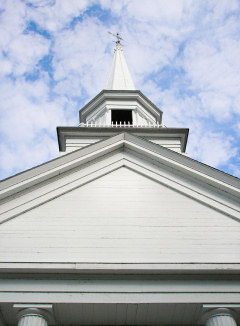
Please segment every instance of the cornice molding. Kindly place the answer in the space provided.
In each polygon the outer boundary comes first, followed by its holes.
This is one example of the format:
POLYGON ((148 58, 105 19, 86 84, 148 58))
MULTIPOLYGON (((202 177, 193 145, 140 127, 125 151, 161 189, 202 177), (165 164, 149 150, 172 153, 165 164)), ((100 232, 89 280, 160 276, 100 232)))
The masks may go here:
MULTIPOLYGON (((2 275, 8 274, 7 275, 12 277, 16 274, 21 273, 24 277, 24 274, 33 274, 34 278, 36 273, 44 274, 46 278, 52 278, 52 274, 65 274, 69 275, 80 274, 91 275, 100 274, 98 275, 107 274, 119 275, 130 274, 143 275, 147 274, 156 275, 167 275, 171 274, 182 275, 196 275, 196 279, 200 275, 204 275, 207 277, 211 276, 217 272, 218 275, 225 276, 230 278, 234 275, 240 276, 240 264, 234 263, 203 263, 199 262, 191 263, 140 263, 99 263, 77 262, 66 262, 68 263, 56 262, 0 262, 0 268, 2 275)), ((214 309, 216 304, 212 305, 208 304, 205 309, 214 309)), ((217 309, 220 305, 218 303, 217 309)))

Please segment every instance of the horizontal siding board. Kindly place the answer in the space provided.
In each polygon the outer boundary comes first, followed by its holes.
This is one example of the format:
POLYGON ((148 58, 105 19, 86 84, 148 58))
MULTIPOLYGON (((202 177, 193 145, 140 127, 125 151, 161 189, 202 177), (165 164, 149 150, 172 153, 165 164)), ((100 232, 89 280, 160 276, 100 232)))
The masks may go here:
POLYGON ((66 144, 91 144, 96 142, 102 140, 102 138, 67 138, 66 140, 66 144))
POLYGON ((77 150, 89 145, 93 144, 102 140, 102 138, 67 138, 66 141, 66 152, 68 153, 72 151, 77 150))
POLYGON ((164 138, 160 139, 148 138, 148 140, 154 143, 162 146, 175 151, 181 152, 181 142, 180 138, 174 138, 168 139, 164 138))
MULTIPOLYGON (((239 237, 231 240, 225 239, 224 240, 220 239, 195 239, 193 237, 188 239, 169 237, 166 235, 165 237, 161 237, 161 234, 153 239, 149 237, 138 237, 137 239, 131 235, 131 237, 123 234, 122 236, 116 235, 116 237, 109 237, 107 238, 103 236, 93 237, 78 237, 70 238, 65 237, 61 238, 51 238, 46 242, 46 238, 38 238, 32 237, 26 238, 22 238, 18 246, 18 249, 23 248, 27 248, 31 245, 31 248, 36 248, 36 239, 37 241, 37 248, 45 248, 49 246, 59 248, 69 248, 102 247, 123 248, 134 247, 138 248, 141 247, 142 242, 144 239, 146 247, 161 246, 161 249, 168 249, 176 248, 176 245, 181 245, 182 251, 190 245, 192 245, 194 252, 199 246, 203 249, 207 249, 208 247, 211 249, 218 244, 218 249, 224 250, 226 245, 230 245, 234 247, 236 245, 240 246, 240 242, 239 237)), ((0 253, 6 248, 15 250, 15 245, 11 242, 7 242, 6 244, 0 243, 2 248, 0 248, 0 253)))
MULTIPOLYGON (((100 141, 106 138, 107 137, 103 137, 101 138, 67 138, 66 141, 66 152, 70 152, 84 147, 100 141)), ((173 150, 180 151, 181 151, 181 139, 179 138, 160 138, 143 137, 150 141, 154 143, 168 148, 173 150)))
POLYGON ((149 250, 140 251, 126 250, 127 251, 112 249, 100 248, 89 250, 84 250, 81 252, 68 249, 70 250, 63 249, 60 254, 58 249, 54 248, 54 250, 39 250, 32 252, 21 251, 23 252, 15 251, 1 254, 1 260, 5 262, 19 261, 24 262, 47 262, 58 263, 59 261, 68 262, 78 262, 95 263, 101 260, 102 263, 136 263, 138 264, 162 262, 167 263, 200 263, 198 262, 211 263, 216 261, 220 261, 225 264, 239 262, 239 253, 238 255, 231 252, 223 252, 221 253, 208 251, 192 253, 188 251, 181 251, 181 252, 174 250, 165 253, 159 252, 149 252, 149 250))

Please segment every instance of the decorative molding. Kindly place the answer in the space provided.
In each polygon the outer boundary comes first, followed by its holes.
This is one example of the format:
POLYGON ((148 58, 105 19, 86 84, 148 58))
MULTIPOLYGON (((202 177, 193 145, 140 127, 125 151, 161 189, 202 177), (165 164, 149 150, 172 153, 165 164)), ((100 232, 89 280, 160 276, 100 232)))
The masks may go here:
POLYGON ((181 275, 189 274, 194 275, 198 274, 203 275, 212 275, 217 271, 219 275, 240 275, 240 264, 224 263, 156 263, 124 263, 104 263, 70 262, 66 263, 58 262, 4 262, 0 262, 0 266, 1 272, 7 274, 11 272, 31 274, 37 272, 42 274, 46 273, 50 275, 54 273, 58 274, 62 273, 79 274, 121 274, 138 274, 144 275, 150 272, 154 275, 158 274, 162 275, 167 273, 181 275))
POLYGON ((182 293, 134 293, 112 292, 103 292, 99 293, 93 292, 73 292, 69 293, 63 292, 45 292, 41 293, 37 292, 20 292, 17 291, 13 292, 4 292, 0 293, 0 298, 1 302, 6 303, 19 301, 24 302, 43 303, 49 301, 56 303, 99 303, 103 304, 116 303, 126 303, 133 304, 142 303, 153 304, 172 303, 191 304, 204 302, 207 300, 210 304, 219 301, 227 303, 231 300, 231 302, 235 303, 239 302, 239 293, 204 293, 198 292, 186 293, 180 292, 182 293))
POLYGON ((230 303, 228 304, 203 304, 202 308, 203 310, 216 309, 226 308, 231 309, 235 309, 240 310, 240 304, 234 304, 230 303))

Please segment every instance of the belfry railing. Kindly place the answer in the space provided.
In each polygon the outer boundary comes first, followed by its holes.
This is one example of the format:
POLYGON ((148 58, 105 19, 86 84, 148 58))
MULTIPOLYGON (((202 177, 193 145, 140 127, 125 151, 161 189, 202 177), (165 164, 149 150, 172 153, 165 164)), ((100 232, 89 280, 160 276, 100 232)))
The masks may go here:
POLYGON ((81 123, 80 122, 79 127, 87 127, 92 128, 90 127, 107 128, 119 128, 123 127, 130 128, 165 128, 167 127, 163 124, 155 123, 142 124, 138 124, 122 123, 121 122, 116 124, 117 123, 105 124, 107 123, 100 124, 102 123, 95 123, 89 122, 91 123, 86 122, 88 123, 81 123))

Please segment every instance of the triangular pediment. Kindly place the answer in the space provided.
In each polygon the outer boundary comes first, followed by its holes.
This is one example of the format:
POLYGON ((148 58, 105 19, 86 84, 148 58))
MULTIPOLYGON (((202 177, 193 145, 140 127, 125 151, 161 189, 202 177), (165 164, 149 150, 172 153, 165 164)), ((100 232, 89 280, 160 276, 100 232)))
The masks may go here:
POLYGON ((100 177, 76 188, 24 213, 2 225, 0 229, 1 237, 1 261, 35 261, 69 262, 112 263, 148 263, 213 262, 239 262, 240 257, 236 254, 236 246, 238 246, 238 234, 236 230, 240 228, 240 224, 219 212, 144 175, 123 166, 100 177))
POLYGON ((182 155, 134 136, 127 133, 123 133, 64 156, 11 178, 2 182, 1 199, 1 221, 6 221, 48 201, 58 197, 122 167, 126 167, 176 191, 186 196, 211 207, 235 219, 239 219, 239 180, 209 167, 182 155))

